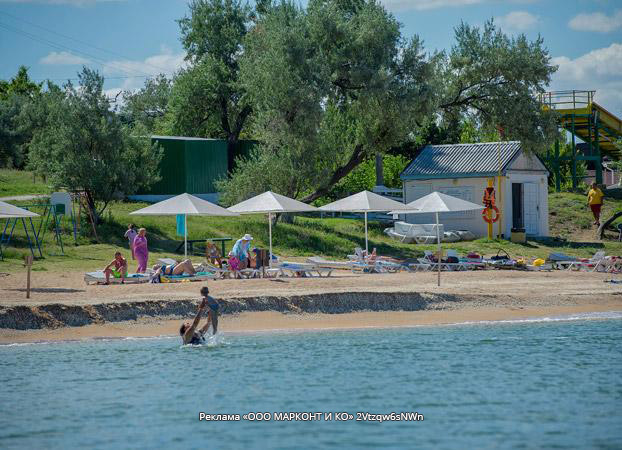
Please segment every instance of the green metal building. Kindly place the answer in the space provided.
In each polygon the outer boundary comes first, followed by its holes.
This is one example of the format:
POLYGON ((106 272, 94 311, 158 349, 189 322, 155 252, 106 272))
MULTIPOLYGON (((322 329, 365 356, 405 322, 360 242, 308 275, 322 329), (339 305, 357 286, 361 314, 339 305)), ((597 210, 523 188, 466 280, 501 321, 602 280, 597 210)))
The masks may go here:
POLYGON ((217 199, 215 184, 216 180, 226 177, 233 168, 236 157, 248 154, 256 141, 240 141, 235 149, 229 153, 227 140, 189 137, 169 136, 151 136, 152 142, 157 143, 163 149, 163 155, 160 164, 160 172, 161 180, 153 185, 150 189, 138 193, 134 198, 144 200, 158 201, 163 198, 184 193, 188 193, 201 196, 209 200, 217 199))

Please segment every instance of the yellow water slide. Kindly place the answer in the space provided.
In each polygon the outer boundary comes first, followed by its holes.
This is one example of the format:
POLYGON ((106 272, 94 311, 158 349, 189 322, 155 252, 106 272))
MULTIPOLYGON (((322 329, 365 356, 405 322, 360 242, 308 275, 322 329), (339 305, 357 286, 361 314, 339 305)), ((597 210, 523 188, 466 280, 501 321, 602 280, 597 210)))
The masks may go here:
POLYGON ((561 91, 549 92, 541 95, 540 99, 545 109, 552 109, 559 113, 561 126, 585 142, 590 143, 594 146, 598 145, 600 153, 619 159, 622 153, 615 143, 622 138, 622 120, 601 106, 593 100, 595 91, 573 91, 561 91))

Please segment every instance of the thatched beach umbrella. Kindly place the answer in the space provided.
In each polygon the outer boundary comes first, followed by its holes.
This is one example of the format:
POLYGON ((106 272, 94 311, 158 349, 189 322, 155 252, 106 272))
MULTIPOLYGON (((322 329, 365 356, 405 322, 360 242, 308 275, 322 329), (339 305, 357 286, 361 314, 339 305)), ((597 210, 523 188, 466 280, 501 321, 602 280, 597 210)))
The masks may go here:
POLYGON ((317 211, 317 208, 306 204, 299 201, 270 191, 267 191, 263 193, 227 208, 231 211, 241 214, 268 214, 269 232, 269 264, 272 268, 272 214, 279 213, 308 212, 312 212, 317 211))

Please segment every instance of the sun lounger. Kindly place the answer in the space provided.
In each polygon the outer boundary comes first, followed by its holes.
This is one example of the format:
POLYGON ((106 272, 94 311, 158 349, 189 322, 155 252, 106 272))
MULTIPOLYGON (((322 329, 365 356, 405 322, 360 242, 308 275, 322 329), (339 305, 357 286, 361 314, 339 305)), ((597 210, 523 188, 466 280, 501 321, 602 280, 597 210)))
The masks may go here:
POLYGON ((214 280, 220 278, 212 272, 198 272, 193 275, 188 274, 176 275, 160 275, 161 282, 170 282, 199 281, 214 280))
MULTIPOLYGON (((286 262, 282 262, 275 269, 279 270, 276 272, 278 276, 288 276, 292 277, 296 276, 315 277, 330 277, 333 270, 332 268, 321 267, 317 265, 308 263, 286 262)), ((274 271, 274 269, 267 269, 270 271, 274 271)))
POLYGON ((588 260, 566 261, 557 261, 556 264, 560 268, 568 270, 579 270, 594 271, 598 266, 600 262, 604 259, 606 255, 604 251, 599 251, 594 254, 594 256, 588 260))
MULTIPOLYGON (((464 271, 469 270, 469 263, 457 262, 459 263, 454 263, 440 262, 440 270, 443 271, 464 271)), ((425 258, 420 258, 419 261, 420 264, 425 264, 430 266, 429 270, 438 270, 438 265, 439 263, 425 258)))
MULTIPOLYGON (((94 283, 95 284, 103 284, 107 281, 105 275, 103 271, 95 271, 91 272, 85 273, 84 278, 85 283, 88 284, 94 283)), ((123 280, 125 284, 131 284, 144 283, 149 282, 150 278, 150 274, 131 273, 127 275, 127 277, 123 280)), ((122 278, 115 278, 111 276, 109 279, 110 284, 122 284, 122 278)))
POLYGON ((324 268, 348 270, 352 270, 353 262, 351 261, 333 261, 327 260, 321 257, 315 256, 307 258, 306 262, 313 265, 324 268))

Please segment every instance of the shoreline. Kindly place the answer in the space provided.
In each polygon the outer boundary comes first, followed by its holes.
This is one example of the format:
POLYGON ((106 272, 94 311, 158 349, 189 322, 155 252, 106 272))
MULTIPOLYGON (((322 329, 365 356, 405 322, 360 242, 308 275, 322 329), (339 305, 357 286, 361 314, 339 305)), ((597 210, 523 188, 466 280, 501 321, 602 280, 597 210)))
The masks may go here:
MULTIPOLYGON (((336 314, 314 313, 285 313, 273 311, 246 312, 221 316, 220 331, 226 335, 300 332, 325 332, 345 330, 408 328, 424 326, 479 325, 502 323, 515 323, 545 320, 555 321, 599 319, 598 313, 604 313, 603 319, 614 318, 616 313, 622 317, 622 305, 585 304, 564 306, 515 308, 501 307, 468 307, 452 310, 392 311, 364 311, 336 314), (583 314, 587 317, 575 317, 583 314)), ((51 329, 26 330, 0 329, 0 345, 81 341, 103 339, 177 337, 177 330, 182 319, 162 319, 151 318, 134 321, 126 321, 51 329)))

